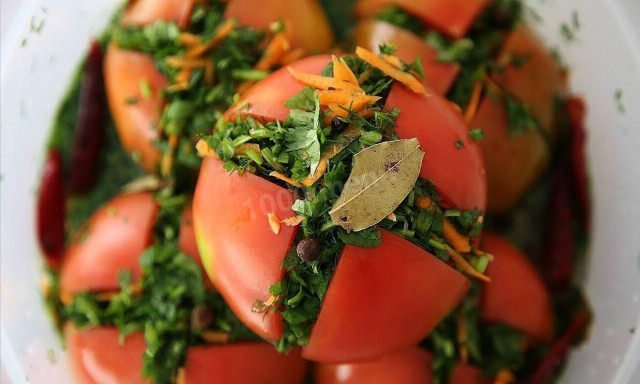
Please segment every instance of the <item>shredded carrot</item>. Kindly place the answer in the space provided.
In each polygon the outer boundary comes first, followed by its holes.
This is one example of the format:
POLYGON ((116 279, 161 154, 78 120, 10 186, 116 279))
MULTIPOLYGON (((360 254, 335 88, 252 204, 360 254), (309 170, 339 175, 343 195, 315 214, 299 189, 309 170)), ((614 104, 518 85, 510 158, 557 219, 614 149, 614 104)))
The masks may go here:
POLYGON ((349 105, 354 99, 360 95, 352 92, 347 91, 335 90, 319 90, 318 93, 319 101, 320 105, 328 105, 332 103, 343 105, 349 105))
POLYGON ((235 150, 235 155, 247 155, 248 150, 251 150, 259 154, 261 150, 259 145, 254 143, 246 143, 238 146, 235 150))
POLYGON ((207 142, 201 139, 196 145, 196 150, 198 154, 198 156, 203 157, 217 157, 217 156, 214 149, 209 146, 207 142))
POLYGON ((366 119, 370 118, 374 116, 377 111, 378 113, 379 109, 377 108, 365 108, 357 113, 358 116, 364 119, 366 119))
POLYGON ((359 86, 359 83, 357 78, 345 61, 344 58, 337 58, 336 56, 332 56, 333 68, 333 77, 339 81, 347 82, 359 86))
POLYGON ((185 384, 187 383, 186 378, 186 371, 184 367, 182 367, 178 369, 178 370, 176 378, 176 384, 185 384))
POLYGON ((176 84, 177 83, 186 83, 188 84, 191 78, 191 74, 192 74, 191 70, 188 68, 183 68, 175 77, 176 84))
POLYGON ((276 301, 278 297, 277 296, 271 295, 264 304, 269 307, 273 305, 276 301))
POLYGON ((228 342, 229 340, 229 334, 226 332, 216 331, 212 331, 208 330, 202 332, 202 337, 206 342, 214 344, 224 344, 228 342))
POLYGON ((444 244, 448 253, 458 267, 460 268, 469 275, 483 281, 487 282, 491 282, 490 278, 484 274, 481 273, 472 267, 461 255, 448 245, 444 244))
POLYGON ((271 229, 274 233, 274 234, 278 235, 281 229, 280 220, 276 214, 272 212, 268 214, 268 219, 271 229))
POLYGON ((472 95, 468 106, 466 110, 464 115, 464 119, 467 124, 471 124, 477 112, 481 97, 483 89, 483 81, 478 81, 475 85, 473 89, 472 95))
POLYGON ((329 103, 328 106, 332 113, 337 116, 345 118, 348 118, 349 114, 349 112, 347 108, 335 103, 329 103))
POLYGON ((172 67, 181 69, 185 68, 192 69, 202 68, 206 65, 206 61, 203 59, 192 59, 184 58, 176 56, 170 56, 165 59, 167 65, 172 67))
POLYGON ((460 234, 452 223, 449 219, 445 218, 443 225, 443 234, 445 238, 453 247, 457 251, 461 253, 467 253, 471 251, 471 247, 470 245, 469 238, 460 234))
POLYGON ((404 70, 403 69, 402 61, 397 57, 392 55, 382 54, 381 57, 390 64, 394 66, 396 68, 400 70, 404 70))
POLYGON ((305 218, 306 217, 302 215, 298 215, 282 220, 281 222, 286 225, 289 226, 296 226, 300 224, 305 218))
POLYGON ((273 37, 265 49, 263 55, 254 68, 258 70, 270 70, 275 65, 281 62, 282 57, 290 50, 291 46, 289 41, 285 33, 279 33, 273 36, 273 37))
POLYGON ((467 363, 468 359, 468 349, 466 345, 466 341, 468 340, 468 327, 467 320, 462 311, 458 310, 456 315, 457 325, 457 341, 459 346, 460 354, 460 359, 463 363, 467 363))
POLYGON ((272 171, 269 175, 287 183, 291 185, 296 187, 300 187, 300 184, 294 180, 285 176, 278 172, 272 171))
POLYGON ((309 187, 319 180, 326 171, 328 166, 328 160, 323 158, 324 159, 321 159, 313 175, 308 177, 302 181, 302 185, 309 187))
POLYGON ((193 58, 199 57, 208 51, 214 48, 221 42, 230 34, 233 29, 235 25, 235 21, 232 19, 226 19, 223 23, 219 25, 214 36, 208 43, 204 44, 196 45, 189 49, 186 54, 186 57, 193 58))
POLYGON ((369 68, 358 77, 358 81, 360 84, 364 82, 369 79, 372 75, 373 74, 373 70, 370 68, 369 68))
POLYGON ((513 374, 508 370, 506 369, 502 369, 504 370, 499 371, 494 381, 494 384, 510 384, 515 382, 515 378, 513 374))
POLYGON ((415 199, 415 203, 416 207, 422 210, 425 210, 430 208, 433 202, 432 201, 428 196, 417 196, 415 199))
POLYGON ((189 88, 189 86, 188 82, 180 82, 182 83, 178 83, 170 85, 165 89, 167 92, 171 93, 185 90, 189 88))
POLYGON ((340 81, 334 78, 308 74, 296 70, 289 65, 288 70, 295 79, 314 88, 327 90, 332 88, 360 93, 364 93, 364 91, 357 85, 342 81, 340 81))
POLYGON ((411 74, 403 71, 395 67, 387 61, 377 56, 371 52, 361 47, 356 47, 356 55, 374 67, 377 68, 389 76, 402 83, 416 93, 426 94, 426 90, 422 84, 411 74))
POLYGON ((387 216, 387 220, 388 219, 395 222, 397 221, 397 217, 396 216, 393 212, 391 213, 387 216))
POLYGON ((184 32, 180 33, 178 39, 179 43, 184 45, 191 46, 201 44, 201 40, 199 36, 190 33, 184 32))

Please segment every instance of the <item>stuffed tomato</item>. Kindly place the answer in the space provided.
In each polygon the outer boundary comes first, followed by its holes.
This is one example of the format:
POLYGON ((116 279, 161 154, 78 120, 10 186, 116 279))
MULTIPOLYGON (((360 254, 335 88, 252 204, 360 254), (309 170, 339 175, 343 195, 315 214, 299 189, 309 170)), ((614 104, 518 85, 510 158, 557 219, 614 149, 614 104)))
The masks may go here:
POLYGON ((210 129, 217 119, 217 114, 224 111, 233 103, 235 93, 244 93, 251 85, 274 69, 286 64, 309 52, 324 51, 333 45, 333 35, 323 11, 316 1, 297 2, 293 5, 280 1, 270 2, 263 12, 247 12, 252 6, 244 1, 238 0, 212 5, 190 1, 165 1, 160 3, 146 0, 131 1, 125 9, 120 20, 121 25, 108 45, 104 63, 104 69, 107 98, 116 129, 123 147, 145 171, 168 177, 177 165, 197 170, 197 160, 192 153, 194 138, 210 129), (271 25, 278 21, 285 22, 277 28, 271 25), (208 21, 203 19, 204 14, 208 15, 208 21), (202 96, 193 101, 196 94, 202 96))
MULTIPOLYGON (((265 342, 246 342, 236 344, 217 346, 198 346, 189 349, 184 366, 180 372, 178 382, 186 384, 267 383, 301 384, 304 378, 307 364, 300 356, 300 351, 293 352, 288 355, 280 354, 265 342)), ((148 378, 143 377, 143 356, 146 351, 145 339, 142 331, 127 336, 121 340, 120 333, 116 328, 108 327, 95 328, 87 330, 79 330, 69 323, 65 328, 64 334, 74 376, 79 384, 107 384, 111 383, 132 384, 141 384, 148 383, 148 378)))
POLYGON ((465 139, 466 127, 458 111, 396 63, 401 62, 396 56, 378 56, 359 47, 356 57, 319 56, 305 59, 279 70, 252 88, 226 115, 228 122, 219 123, 213 134, 202 139, 197 147, 201 156, 205 157, 194 197, 193 213, 196 236, 203 264, 215 286, 241 321, 261 337, 274 341, 281 350, 302 345, 305 359, 336 363, 373 358, 417 343, 459 303, 471 284, 461 271, 475 277, 486 278, 468 262, 483 255, 472 238, 479 236, 486 196, 482 161, 477 145, 465 139), (448 177, 453 172, 464 177, 448 177))

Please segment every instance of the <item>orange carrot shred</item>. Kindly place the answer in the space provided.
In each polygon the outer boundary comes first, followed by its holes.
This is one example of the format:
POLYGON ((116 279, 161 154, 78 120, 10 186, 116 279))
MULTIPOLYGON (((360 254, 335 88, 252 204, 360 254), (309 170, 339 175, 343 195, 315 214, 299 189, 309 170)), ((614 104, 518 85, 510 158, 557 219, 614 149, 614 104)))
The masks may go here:
POLYGON ((401 60, 397 57, 392 55, 382 54, 381 57, 390 64, 396 68, 400 70, 403 70, 403 66, 401 60))
POLYGON ((281 226, 280 224, 280 220, 276 214, 272 212, 268 214, 268 219, 270 227, 274 234, 278 235, 280 231, 281 226))
POLYGON ((214 344, 224 344, 228 342, 229 340, 229 336, 228 332, 214 331, 207 330, 202 332, 202 337, 206 342, 214 344))
POLYGON ((460 234, 452 223, 449 219, 445 218, 443 224, 443 234, 445 238, 453 247, 457 252, 463 253, 467 253, 471 251, 471 248, 469 238, 460 234))
POLYGON ((483 83, 484 82, 480 81, 475 84, 469 104, 466 110, 464 115, 464 119, 467 124, 471 124, 477 112, 481 97, 483 88, 483 83))
POLYGON ((313 175, 309 177, 302 181, 302 185, 309 187, 319 180, 326 171, 328 166, 328 160, 324 158, 323 157, 318 165, 313 175))
POLYGON ((359 85, 358 79, 344 60, 343 58, 337 58, 336 56, 332 56, 333 68, 333 76, 335 79, 356 85, 359 85))
POLYGON ((282 220, 281 222, 288 226, 296 226, 300 224, 306 217, 302 215, 298 215, 282 220))
POLYGON ((272 171, 269 175, 287 183, 291 185, 296 187, 300 187, 300 184, 294 180, 285 176, 278 172, 272 171))
POLYGON ((364 91, 357 85, 342 81, 333 78, 309 74, 298 71, 289 66, 288 70, 295 79, 314 88, 327 90, 332 88, 360 93, 364 93, 364 91))
POLYGON ((251 150, 259 154, 261 150, 259 145, 254 143, 246 143, 240 145, 236 148, 235 149, 235 155, 247 155, 248 150, 251 150))
POLYGON ((480 280, 487 282, 491 282, 491 279, 487 276, 485 274, 481 273, 471 266, 466 259, 464 259, 461 255, 448 245, 444 244, 448 253, 458 267, 462 269, 467 274, 480 280))
POLYGON ((217 157, 215 150, 208 145, 207 142, 201 139, 196 145, 196 150, 198 154, 198 156, 203 157, 217 157))
POLYGON ((407 86, 411 90, 417 93, 426 94, 426 90, 422 84, 411 74, 398 69, 387 61, 377 56, 371 52, 361 47, 356 47, 356 55, 374 67, 379 69, 384 73, 407 86))
POLYGON ((426 209, 430 208, 433 202, 432 201, 429 197, 425 196, 417 196, 415 200, 415 203, 416 207, 422 210, 426 210, 426 209))

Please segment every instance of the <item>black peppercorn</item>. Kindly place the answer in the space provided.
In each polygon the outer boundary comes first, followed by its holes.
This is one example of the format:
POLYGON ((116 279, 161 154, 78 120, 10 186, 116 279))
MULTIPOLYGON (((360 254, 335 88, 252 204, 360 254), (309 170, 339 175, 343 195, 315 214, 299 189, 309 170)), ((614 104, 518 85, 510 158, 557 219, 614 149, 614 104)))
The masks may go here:
POLYGON ((297 253, 300 258, 305 261, 309 262, 313 261, 317 259, 320 253, 320 243, 316 239, 310 238, 305 238, 299 242, 296 248, 297 253))
POLYGON ((344 121, 340 118, 336 116, 331 120, 331 127, 333 131, 339 132, 345 129, 348 125, 348 123, 344 121))
POLYGON ((207 306, 203 305, 197 305, 193 310, 191 316, 191 324, 192 328, 202 330, 206 329, 213 322, 214 318, 213 313, 207 306))

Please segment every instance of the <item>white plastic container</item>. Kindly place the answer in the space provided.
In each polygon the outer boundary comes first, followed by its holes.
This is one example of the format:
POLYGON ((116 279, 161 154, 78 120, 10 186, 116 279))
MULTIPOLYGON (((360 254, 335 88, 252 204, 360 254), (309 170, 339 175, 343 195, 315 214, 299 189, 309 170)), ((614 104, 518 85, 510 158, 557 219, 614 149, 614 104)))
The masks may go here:
MULTIPOLYGON (((588 104, 589 154, 594 196, 594 228, 589 260, 583 272, 584 287, 595 312, 595 323, 588 342, 572 354, 563 383, 640 383, 640 27, 640 0, 571 0, 553 1, 531 0, 530 4, 544 21, 535 25, 550 45, 558 48, 573 71, 572 86, 575 92, 584 96, 588 104), (580 23, 576 41, 568 43, 561 37, 560 26, 571 21, 575 10, 580 23), (621 101, 614 97, 618 89, 622 91, 621 101)), ((100 33, 118 2, 113 0, 40 0, 22 8, 2 43, 0 187, 1 283, 1 360, 14 384, 71 383, 67 362, 57 336, 43 306, 38 284, 41 265, 34 233, 34 205, 44 146, 57 108, 88 45, 90 37, 100 33)))

